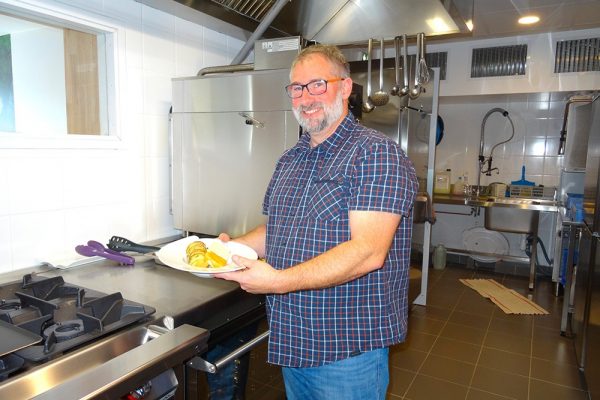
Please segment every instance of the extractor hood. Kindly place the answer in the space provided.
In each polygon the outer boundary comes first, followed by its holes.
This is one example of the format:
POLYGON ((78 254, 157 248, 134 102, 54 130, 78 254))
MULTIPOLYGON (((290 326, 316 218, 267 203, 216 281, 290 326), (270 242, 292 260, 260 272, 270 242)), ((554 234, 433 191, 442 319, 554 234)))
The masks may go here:
MULTIPOLYGON (((383 37, 390 39, 401 34, 413 35, 423 31, 427 36, 470 33, 466 23, 473 16, 473 0, 290 0, 279 12, 264 33, 265 38, 292 36, 300 36, 305 39, 322 43, 342 45, 364 43, 370 38, 383 37)), ((193 12, 198 12, 224 22, 248 32, 254 31, 264 17, 275 4, 277 0, 135 0, 168 12, 179 10, 178 16, 189 20, 193 12)))

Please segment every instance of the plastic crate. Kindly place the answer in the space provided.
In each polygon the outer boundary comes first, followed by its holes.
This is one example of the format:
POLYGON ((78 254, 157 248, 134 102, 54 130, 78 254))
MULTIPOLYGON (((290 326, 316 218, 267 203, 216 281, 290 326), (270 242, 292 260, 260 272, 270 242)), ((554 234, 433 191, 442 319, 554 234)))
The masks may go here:
POLYGON ((556 192, 556 187, 529 186, 521 185, 511 185, 509 191, 510 197, 521 198, 532 198, 545 199, 554 200, 556 192))

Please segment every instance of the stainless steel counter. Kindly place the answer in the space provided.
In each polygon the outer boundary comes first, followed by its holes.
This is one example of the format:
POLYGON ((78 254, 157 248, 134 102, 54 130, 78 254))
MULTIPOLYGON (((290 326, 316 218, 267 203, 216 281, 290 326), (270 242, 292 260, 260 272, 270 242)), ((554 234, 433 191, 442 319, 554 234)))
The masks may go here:
POLYGON ((265 297, 249 294, 241 289, 237 283, 211 278, 203 278, 165 266, 156 264, 152 258, 144 256, 137 258, 134 266, 119 266, 113 261, 103 260, 67 269, 59 269, 46 266, 42 266, 0 275, 0 281, 6 282, 20 279, 23 274, 32 273, 48 277, 62 276, 65 282, 106 293, 121 292, 124 298, 154 307, 157 311, 152 318, 162 323, 164 319, 168 328, 176 327, 185 324, 200 326, 210 330, 251 310, 263 308, 265 297))
POLYGON ((467 197, 461 195, 443 194, 435 194, 433 200, 433 204, 440 204, 461 205, 475 207, 506 207, 527 210, 547 212, 558 212, 561 206, 561 203, 553 200, 537 199, 505 198, 497 198, 488 196, 478 197, 473 196, 467 197))

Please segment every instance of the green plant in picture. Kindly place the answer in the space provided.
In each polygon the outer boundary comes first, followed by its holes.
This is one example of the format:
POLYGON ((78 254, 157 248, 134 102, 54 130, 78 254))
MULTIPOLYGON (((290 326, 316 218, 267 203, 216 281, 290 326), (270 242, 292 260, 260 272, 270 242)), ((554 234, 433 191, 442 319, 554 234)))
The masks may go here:
POLYGON ((15 126, 14 97, 13 88, 12 61, 11 50, 11 44, 10 35, 2 35, 0 38, 0 131, 6 131, 15 132, 15 126))

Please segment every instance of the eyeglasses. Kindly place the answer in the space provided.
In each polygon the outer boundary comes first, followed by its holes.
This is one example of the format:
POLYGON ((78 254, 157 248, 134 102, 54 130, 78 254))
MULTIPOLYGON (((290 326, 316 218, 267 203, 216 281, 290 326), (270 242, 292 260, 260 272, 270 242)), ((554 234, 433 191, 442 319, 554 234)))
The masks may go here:
POLYGON ((304 85, 300 84, 290 84, 285 87, 286 92, 290 98, 298 98, 302 96, 304 88, 306 88, 307 92, 312 95, 319 95, 324 94, 327 90, 327 84, 339 81, 345 80, 347 78, 334 78, 327 80, 321 79, 313 80, 304 85))

